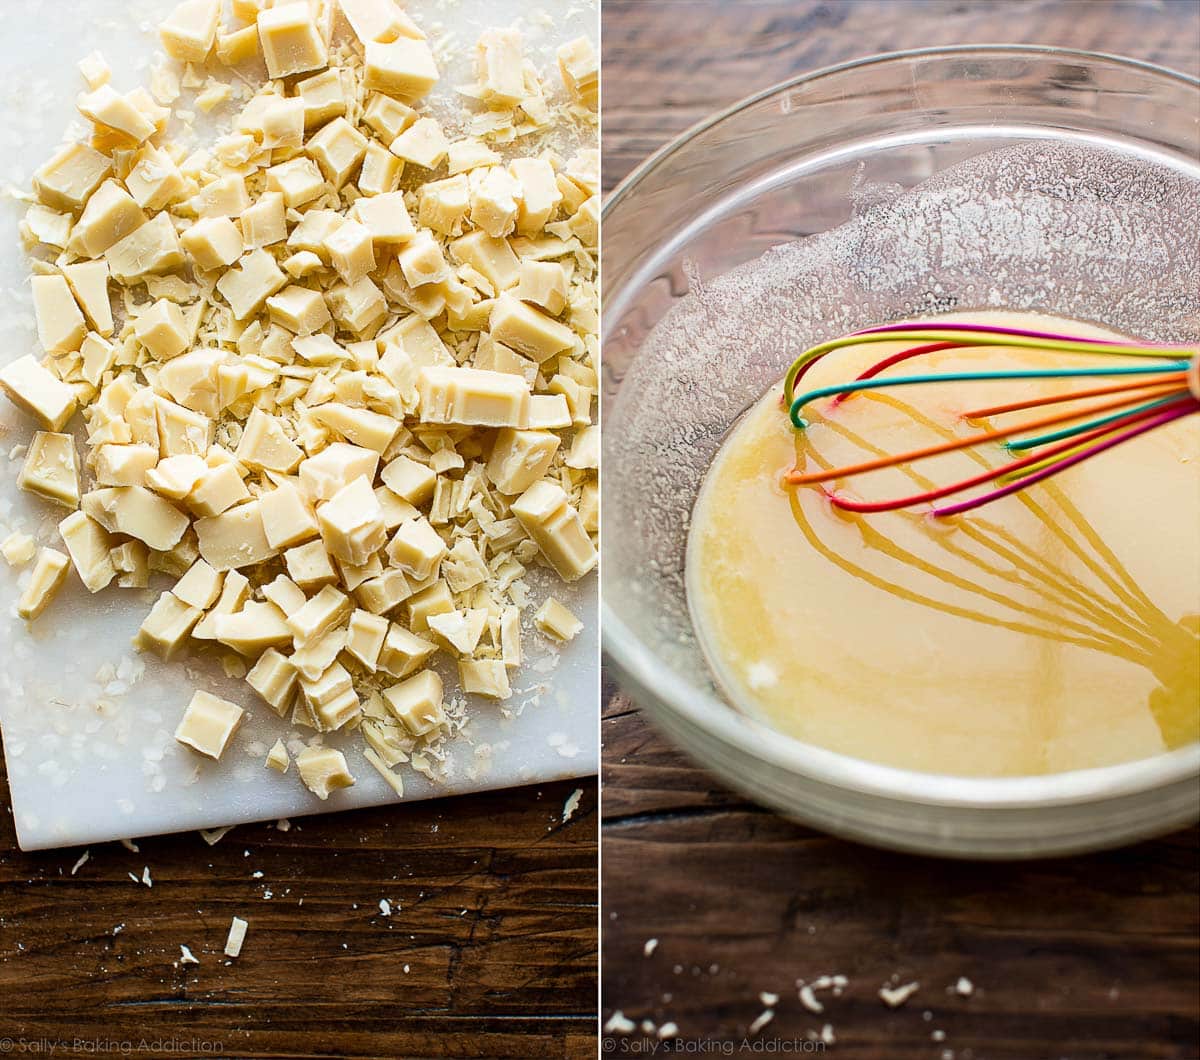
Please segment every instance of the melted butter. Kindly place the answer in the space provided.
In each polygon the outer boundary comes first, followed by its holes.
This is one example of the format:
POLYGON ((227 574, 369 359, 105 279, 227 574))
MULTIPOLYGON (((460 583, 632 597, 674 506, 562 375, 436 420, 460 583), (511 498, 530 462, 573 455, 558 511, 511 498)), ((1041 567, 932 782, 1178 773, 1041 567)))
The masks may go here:
MULTIPOLYGON (((960 517, 938 521, 917 510, 856 516, 834 510, 819 488, 784 486, 782 476, 793 467, 830 467, 930 444, 963 432, 962 411, 1066 386, 1059 382, 943 384, 858 395, 833 408, 825 401, 809 408, 810 428, 793 431, 776 386, 739 421, 716 458, 696 504, 688 552, 689 600, 696 626, 715 674, 735 704, 791 736, 856 757, 928 772, 983 776, 1041 774, 1142 758, 1200 739, 1200 427, 1195 416, 1160 428, 1046 481, 960 517)), ((834 484, 870 499, 911 494, 1010 460, 996 445, 834 484)), ((985 352, 946 351, 915 362, 931 371, 1085 364, 1090 359, 1004 348, 985 352)), ((833 353, 814 366, 803 385, 845 381, 901 344, 879 344, 833 353)), ((1077 323, 1019 314, 977 313, 944 318, 1115 336, 1077 323)), ((1035 409, 992 425, 1046 413, 1035 409)))

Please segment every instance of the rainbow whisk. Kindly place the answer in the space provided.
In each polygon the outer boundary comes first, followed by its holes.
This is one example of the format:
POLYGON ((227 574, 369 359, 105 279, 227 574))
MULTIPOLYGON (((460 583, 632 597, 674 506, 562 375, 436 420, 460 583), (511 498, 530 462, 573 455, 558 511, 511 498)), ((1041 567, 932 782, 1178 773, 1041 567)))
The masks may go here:
POLYGON ((811 347, 794 362, 785 378, 784 395, 793 425, 800 431, 809 425, 802 413, 811 402, 833 396, 835 405, 858 392, 942 383, 980 383, 1003 380, 1074 379, 1102 383, 1054 395, 971 409, 960 415, 965 422, 996 418, 1004 424, 923 448, 845 466, 809 472, 796 468, 785 479, 795 485, 827 483, 984 444, 999 443, 1015 459, 949 485, 884 501, 863 501, 834 492, 828 495, 835 506, 851 512, 873 513, 923 505, 981 487, 992 486, 978 495, 931 509, 934 516, 948 516, 966 512, 1046 479, 1154 429, 1200 411, 1200 349, 1135 343, 980 324, 945 324, 922 322, 871 328, 811 347), (1060 353, 1110 355, 1127 359, 1110 367, 1100 366, 913 374, 883 374, 894 366, 934 352, 951 349, 984 349, 997 346, 1060 353), (817 360, 838 349, 868 343, 897 341, 914 344, 877 362, 850 381, 797 393, 797 385, 817 360), (1044 411, 1030 417, 1012 418, 1012 414, 1039 408, 1044 411), (1146 364, 1128 362, 1129 357, 1145 358, 1146 364), (1045 409, 1070 402, 1070 408, 1045 409))

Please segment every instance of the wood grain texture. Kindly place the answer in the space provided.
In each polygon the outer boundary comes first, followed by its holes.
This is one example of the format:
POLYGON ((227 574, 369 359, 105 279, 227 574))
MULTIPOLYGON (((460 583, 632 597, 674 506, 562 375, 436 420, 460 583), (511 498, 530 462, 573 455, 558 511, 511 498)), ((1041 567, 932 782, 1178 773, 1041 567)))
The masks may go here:
POLYGON ((93 847, 88 862, 70 875, 81 849, 21 854, 8 811, 0 816, 0 1052, 11 1038, 14 1056, 44 1041, 64 1042, 56 1056, 100 1051, 72 1041, 130 1043, 119 1055, 152 1056, 155 1038, 177 1043, 173 1055, 243 1057, 594 1057, 597 969, 597 803, 594 779, 295 820, 287 833, 270 824, 238 827, 210 849, 195 832, 139 841, 136 855, 116 843, 93 847), (243 953, 232 962, 221 953, 234 914, 250 921, 243 953), (576 786, 584 791, 570 821, 562 822, 563 804, 576 786), (201 964, 180 964, 180 944, 189 947, 201 964), (148 865, 154 886, 132 881, 148 865), (390 917, 380 912, 380 898, 392 904, 390 917))
MULTIPOLYGON (((603 1018, 618 1009, 633 1020, 675 1021, 685 1046, 677 1054, 754 1055, 742 1037, 763 1008, 759 992, 780 994, 774 1019, 752 1040, 785 1056, 800 1053, 792 1044, 830 1024, 837 1041, 821 1051, 859 1060, 1189 1060, 1200 1057, 1200 897, 1200 833, 1193 830, 1117 852, 1027 864, 963 864, 892 854, 842 842, 781 819, 720 787, 647 725, 633 704, 609 684, 603 725, 603 1018), (796 980, 836 974, 851 980, 841 998, 823 991, 824 1013, 812 1013, 799 1001, 796 980), (901 1008, 887 1008, 876 992, 893 978, 921 983, 918 993, 901 1008), (951 992, 960 975, 977 986, 969 998, 951 992)), ((770 84, 821 66, 884 51, 936 44, 1026 42, 1121 53, 1200 75, 1200 3, 1184 2, 999 2, 626 0, 605 0, 604 181, 609 189, 653 149, 706 115, 770 84)), ((604 1055, 637 1055, 643 1037, 604 1036, 604 1055)))

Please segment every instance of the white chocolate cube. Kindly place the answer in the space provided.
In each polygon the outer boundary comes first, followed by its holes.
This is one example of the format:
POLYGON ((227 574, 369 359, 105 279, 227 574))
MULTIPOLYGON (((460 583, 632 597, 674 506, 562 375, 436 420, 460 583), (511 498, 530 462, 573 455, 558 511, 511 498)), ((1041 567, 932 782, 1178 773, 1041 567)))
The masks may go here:
POLYGON ((51 208, 78 214, 93 193, 111 172, 111 159, 83 143, 72 143, 63 147, 35 172, 32 179, 33 188, 40 201, 51 208))
POLYGON ((261 517, 268 542, 274 549, 286 549, 317 536, 320 530, 315 514, 300 490, 289 482, 284 482, 275 488, 262 494, 259 500, 261 517))
POLYGON ((228 510, 219 515, 200 519, 194 524, 201 554, 217 571, 225 571, 255 565, 277 554, 278 550, 272 547, 266 537, 258 501, 249 501, 228 510))
POLYGON ((165 51, 173 58, 185 63, 204 63, 213 47, 217 34, 220 15, 220 0, 183 0, 159 27, 159 35, 165 51))
POLYGON ((380 507, 368 478, 361 476, 343 487, 328 501, 318 506, 317 515, 323 539, 329 552, 340 560, 353 565, 362 565, 386 543, 386 532, 380 507))
POLYGON ((532 486, 511 505, 512 511, 549 563, 564 580, 575 581, 596 565, 597 550, 584 530, 577 512, 572 508, 564 491, 557 485, 543 479, 532 486))
POLYGON ((278 716, 283 717, 291 705, 298 679, 298 675, 287 659, 276 648, 267 648, 247 675, 246 681, 271 708, 278 716))
POLYGON ((278 267, 270 253, 257 248, 243 256, 238 266, 224 273, 217 282, 216 289, 226 298, 237 320, 245 319, 258 310, 268 298, 287 284, 287 276, 278 267))
POLYGON ((38 431, 34 434, 18 479, 18 487, 73 509, 78 507, 80 497, 79 484, 78 458, 73 437, 68 434, 38 431))
POLYGON ((558 353, 572 348, 576 339, 571 329, 510 294, 504 294, 495 300, 490 321, 491 335, 494 340, 517 350, 541 363, 558 353))
POLYGON ((424 516, 420 516, 401 525, 387 546, 387 553, 393 564, 419 581, 436 576, 441 561, 448 551, 445 543, 437 531, 424 516))
POLYGON ((284 555, 285 565, 289 575, 297 584, 306 590, 312 590, 337 580, 337 574, 322 542, 317 540, 287 550, 284 555))
POLYGON ((368 670, 374 673, 377 669, 380 656, 389 627, 387 619, 360 608, 354 611, 349 622, 346 650, 368 670))
POLYGON ((368 141, 360 132, 343 117, 337 117, 324 126, 308 142, 305 148, 307 154, 317 162, 326 179, 336 188, 341 188, 361 162, 365 153, 368 141))
POLYGON ((324 179, 318 166, 311 158, 299 157, 273 166, 266 170, 266 183, 269 190, 282 194, 286 205, 290 208, 300 207, 321 195, 326 186, 324 179))
POLYGON ((383 691, 383 698, 390 712, 414 735, 424 735, 444 725, 446 720, 443 705, 443 688, 441 679, 433 670, 426 670, 383 691))
POLYGON ((220 757, 242 721, 245 712, 237 705, 202 690, 196 690, 174 734, 176 740, 202 755, 217 761, 220 757))
POLYGON ((38 617, 56 594, 65 579, 69 566, 68 557, 55 549, 40 548, 29 582, 17 602, 17 613, 23 619, 30 621, 38 617))
POLYGON ((299 466, 300 485, 312 503, 329 500, 349 483, 360 477, 373 482, 379 461, 379 454, 371 450, 341 442, 335 442, 317 454, 304 460, 299 466))
POLYGON ((426 94, 438 80, 439 72, 431 50, 423 41, 403 37, 390 42, 369 41, 365 45, 365 67, 364 88, 379 91, 406 102, 418 99, 426 94))
MULTIPOLYGON (((64 266, 63 275, 90 325, 99 336, 108 337, 113 333, 114 325, 108 291, 109 270, 105 260, 79 262, 64 266)), ((89 376, 88 381, 98 385, 98 376, 95 380, 89 376)))
POLYGON ((181 235, 181 243, 199 268, 206 271, 227 266, 240 259, 244 249, 243 235, 237 224, 227 217, 211 217, 200 220, 181 235))
POLYGON ((133 641, 135 647, 140 651, 152 651, 169 661, 175 656, 202 615, 201 611, 183 602, 169 592, 163 592, 143 621, 133 641))
POLYGON ((546 473, 560 444, 558 437, 547 431, 506 429, 498 432, 486 467, 487 475, 501 493, 512 495, 522 493, 546 473))
POLYGON ((88 591, 94 593, 106 587, 117 574, 111 558, 112 538, 102 527, 83 512, 76 511, 60 522, 58 528, 77 573, 88 591))
POLYGON ((31 282, 39 341, 46 352, 52 354, 78 351, 86 334, 85 319, 63 275, 34 275, 31 282))
POLYGON ((509 374, 469 368, 435 366, 422 368, 418 375, 417 388, 420 399, 421 419, 428 423, 457 424, 496 427, 524 427, 528 421, 530 393, 523 379, 509 374))
POLYGON ((381 472, 381 479, 390 490, 411 504, 421 506, 432 498, 437 476, 428 466, 401 454, 386 465, 381 472))
POLYGON ((137 315, 134 321, 134 330, 139 342, 156 360, 167 361, 183 352, 190 344, 189 330, 182 311, 177 304, 163 297, 137 315))
POLYGON ((464 692, 481 695, 495 699, 505 699, 511 696, 511 689, 505 664, 500 660, 477 660, 461 659, 458 664, 460 683, 464 692))
POLYGON ((308 747, 297 756, 296 762, 301 779, 307 788, 324 802, 333 790, 352 786, 355 781, 349 770, 343 754, 333 747, 308 747))
POLYGON ((390 144, 390 151, 404 161, 428 169, 436 168, 446 157, 449 145, 441 127, 434 118, 424 117, 417 120, 390 144))
POLYGON ((312 10, 306 2, 285 3, 260 12, 257 21, 262 51, 269 77, 276 79, 323 68, 327 61, 327 49, 314 20, 312 10))
POLYGON ((109 248, 105 254, 111 274, 125 284, 148 275, 167 272, 184 265, 185 259, 176 230, 167 213, 160 213, 109 248))

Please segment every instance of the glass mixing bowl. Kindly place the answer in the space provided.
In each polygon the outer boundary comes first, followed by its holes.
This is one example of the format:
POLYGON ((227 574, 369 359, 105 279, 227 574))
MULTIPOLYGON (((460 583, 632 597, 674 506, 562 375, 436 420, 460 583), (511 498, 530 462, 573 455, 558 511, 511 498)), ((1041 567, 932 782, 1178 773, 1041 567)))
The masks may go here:
POLYGON ((976 46, 906 52, 833 67, 772 88, 699 125, 652 156, 613 192, 603 212, 604 335, 603 642, 620 683, 676 743, 731 786, 788 816, 838 835, 898 849, 959 857, 1008 858, 1061 854, 1113 846, 1182 826, 1200 817, 1200 743, 1120 765, 1050 775, 988 779, 918 773, 870 763, 793 739, 734 709, 713 681, 692 628, 684 587, 685 536, 697 488, 729 424, 778 377, 802 346, 860 327, 921 312, 1006 306, 1104 322, 1161 341, 1195 341, 1200 334, 1200 81, 1119 57, 1036 47, 976 46), (818 243, 785 313, 756 316, 751 293, 739 300, 739 268, 795 241, 871 215, 882 202, 881 231, 818 243), (974 180, 995 190, 998 175, 1029 190, 1039 208, 1023 214, 1020 197, 980 208, 969 190, 974 180), (1021 152, 1018 165, 973 175, 969 167, 1000 149, 1021 152), (886 204, 916 186, 938 188, 923 204, 888 214, 886 204), (665 326, 685 341, 659 341, 665 326))

